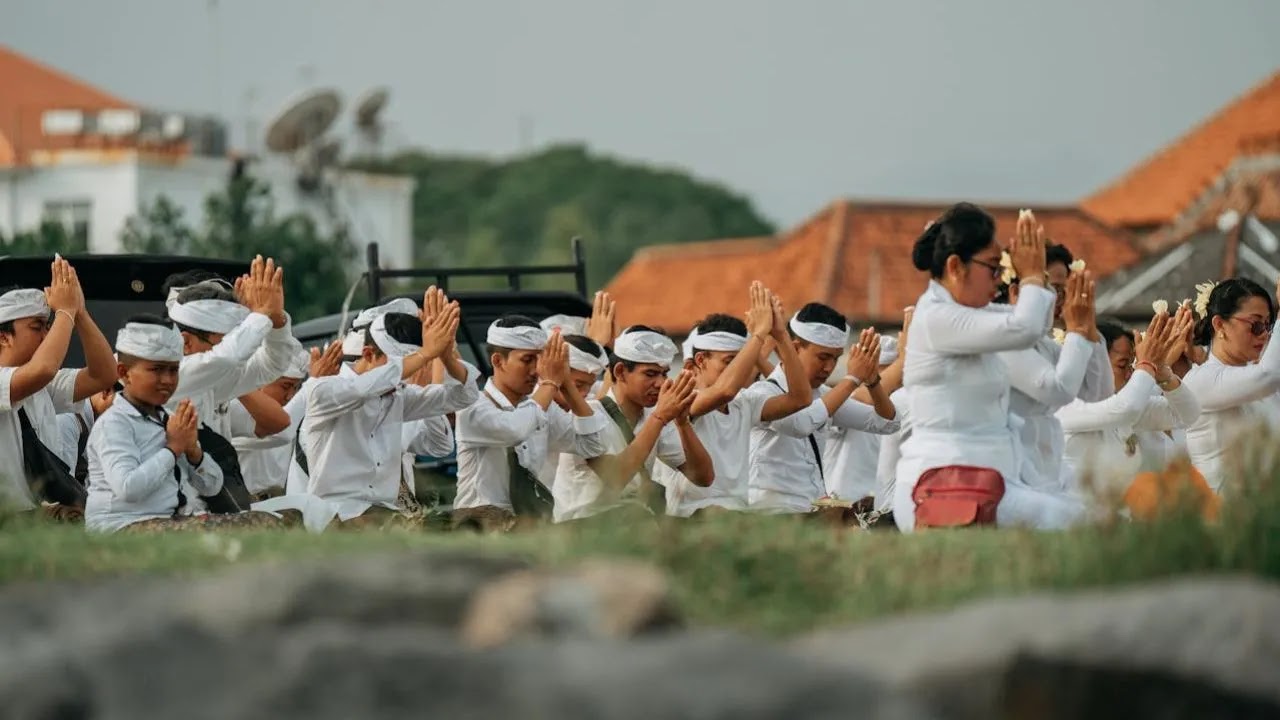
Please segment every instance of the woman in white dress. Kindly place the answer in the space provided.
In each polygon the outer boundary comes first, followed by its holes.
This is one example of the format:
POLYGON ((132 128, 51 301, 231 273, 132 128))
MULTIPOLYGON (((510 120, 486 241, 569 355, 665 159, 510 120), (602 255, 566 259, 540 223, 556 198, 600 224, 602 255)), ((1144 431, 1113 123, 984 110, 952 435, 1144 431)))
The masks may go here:
POLYGON ((1009 499, 1004 482, 1016 477, 1020 463, 1019 442, 1009 414, 1010 383, 999 352, 1029 348, 1048 333, 1056 294, 1045 288, 1045 237, 1030 211, 1021 212, 1009 257, 1023 283, 1013 311, 988 307, 999 289, 1001 248, 995 240, 995 223, 986 212, 966 202, 951 208, 924 231, 913 248, 913 264, 933 278, 915 306, 910 350, 905 360, 904 385, 908 390, 912 433, 902 443, 895 488, 894 519, 902 530, 909 531, 917 526, 953 526, 992 522, 991 511, 1009 499))
POLYGON ((1275 301, 1265 288, 1247 278, 1231 278, 1203 291, 1196 304, 1202 316, 1197 327, 1196 343, 1209 346, 1209 354, 1204 363, 1191 369, 1183 380, 1201 402, 1202 415, 1187 431, 1187 444, 1193 465, 1201 473, 1211 489, 1220 494, 1224 493, 1224 484, 1239 471, 1237 441, 1244 432, 1262 427, 1275 427, 1280 415, 1280 407, 1275 396, 1280 389, 1280 349, 1272 331, 1276 317, 1275 301))
MULTIPOLYGON (((1183 308, 1172 318, 1165 312, 1158 313, 1132 352, 1136 357, 1136 364, 1117 367, 1115 381, 1120 390, 1105 400, 1090 402, 1078 399, 1056 413, 1065 433, 1064 478, 1072 478, 1075 484, 1066 490, 1085 496, 1096 493, 1109 497, 1119 497, 1148 462, 1160 462, 1156 458, 1144 459, 1138 435, 1151 433, 1164 437, 1165 432, 1190 426, 1200 415, 1200 407, 1193 393, 1182 385, 1170 366, 1183 355, 1187 334, 1194 323, 1190 308, 1183 308)), ((1133 335, 1115 323, 1101 323, 1099 328, 1109 347, 1128 360, 1125 345, 1132 347, 1133 335)), ((1154 469, 1164 471, 1167 459, 1154 469)))

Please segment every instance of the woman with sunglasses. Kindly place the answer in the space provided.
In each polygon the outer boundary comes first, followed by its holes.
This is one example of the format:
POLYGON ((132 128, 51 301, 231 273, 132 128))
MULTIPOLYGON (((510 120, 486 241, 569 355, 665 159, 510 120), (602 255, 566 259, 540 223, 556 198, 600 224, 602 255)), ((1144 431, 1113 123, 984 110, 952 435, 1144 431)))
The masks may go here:
POLYGON ((1275 397, 1280 388, 1280 351, 1272 331, 1276 317, 1275 301, 1265 288, 1250 279, 1237 277, 1226 280, 1213 287, 1206 301, 1197 304, 1203 307, 1196 333, 1196 343, 1210 347, 1205 363, 1193 367, 1183 380, 1200 402, 1203 414, 1187 431, 1187 443, 1192 462, 1215 492, 1222 493, 1224 483, 1241 468, 1230 459, 1240 457, 1233 447, 1243 432, 1263 426, 1280 427, 1280 405, 1275 397))
POLYGON ((1017 477, 1021 448, 1009 414, 1010 383, 999 352, 1031 347, 1049 331, 1055 294, 1045 288, 1045 247, 1043 231, 1028 210, 1019 215, 1016 237, 1008 251, 1015 270, 1025 279, 1018 301, 1011 311, 995 310, 989 305, 999 289, 1001 249, 995 238, 995 223, 989 214, 972 204, 959 203, 928 226, 911 252, 914 265, 932 278, 915 307, 910 350, 906 353, 904 379, 913 426, 911 435, 903 441, 894 490, 894 520, 904 532, 919 527, 947 527, 993 523, 1007 503, 1019 503, 1021 489, 1004 483, 1017 477))

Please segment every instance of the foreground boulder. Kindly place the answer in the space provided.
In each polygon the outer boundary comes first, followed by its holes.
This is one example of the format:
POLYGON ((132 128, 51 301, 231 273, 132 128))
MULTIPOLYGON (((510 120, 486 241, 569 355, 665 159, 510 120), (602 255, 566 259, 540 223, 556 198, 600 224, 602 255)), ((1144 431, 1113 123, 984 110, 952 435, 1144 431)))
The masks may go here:
POLYGON ((1200 578, 1132 589, 1057 596, 1043 595, 981 602, 947 613, 881 621, 845 630, 821 632, 795 643, 792 648, 807 659, 833 664, 881 680, 926 701, 952 718, 1087 718, 1098 717, 1221 718, 1280 717, 1280 586, 1250 579, 1200 578))

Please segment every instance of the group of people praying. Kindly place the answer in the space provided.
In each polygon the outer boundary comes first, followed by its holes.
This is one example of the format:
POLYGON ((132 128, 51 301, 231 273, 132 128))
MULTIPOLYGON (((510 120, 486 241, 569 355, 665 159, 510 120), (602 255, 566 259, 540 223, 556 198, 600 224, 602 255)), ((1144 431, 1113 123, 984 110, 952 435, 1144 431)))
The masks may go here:
POLYGON ((639 325, 619 329, 614 300, 598 292, 589 317, 501 316, 486 331, 489 378, 463 359, 456 344, 462 309, 434 286, 418 301, 400 299, 361 311, 343 338, 308 352, 295 340, 286 306, 282 267, 259 256, 235 283, 197 271, 172 276, 164 287, 167 312, 128 318, 111 346, 89 314, 74 267, 55 257, 48 288, 0 291, 0 499, 6 509, 82 524, 95 532, 303 526, 310 529, 422 524, 413 479, 415 455, 457 456, 457 491, 449 520, 455 528, 502 531, 540 523, 614 522, 623 516, 692 518, 730 511, 814 517, 865 529, 913 529, 987 525, 1060 529, 1095 521, 1106 512, 1145 516, 1174 492, 1191 495, 1210 516, 1239 471, 1235 443, 1250 430, 1280 421, 1280 351, 1274 347, 1275 298, 1246 277, 1202 284, 1181 301, 1154 303, 1150 323, 1139 331, 1095 316, 1095 279, 1065 243, 1050 241, 1031 211, 1021 211, 1012 241, 1000 242, 991 215, 963 202, 928 224, 911 249, 913 264, 931 278, 895 338, 852 327, 837 309, 797 297, 795 312, 760 282, 744 288, 745 312, 708 315, 680 345, 660 329, 639 325), (85 369, 62 369, 73 334, 83 349, 85 369))

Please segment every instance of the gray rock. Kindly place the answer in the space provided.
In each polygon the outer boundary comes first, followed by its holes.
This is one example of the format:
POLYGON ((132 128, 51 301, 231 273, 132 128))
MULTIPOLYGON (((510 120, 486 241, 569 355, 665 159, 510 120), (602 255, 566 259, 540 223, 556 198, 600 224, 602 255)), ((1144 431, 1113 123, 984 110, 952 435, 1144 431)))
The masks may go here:
POLYGON ((1099 715, 1126 717, 1274 717, 1280 715, 1280 586, 1252 579, 1201 578, 1120 591, 1082 593, 1063 596, 1044 595, 980 602, 951 612, 891 620, 840 631, 825 631, 794 643, 793 649, 804 657, 845 667, 921 696, 952 718, 1018 717, 1083 718, 1099 715))
POLYGON ((779 717, 920 720, 935 717, 913 702, 839 670, 799 661, 774 648, 722 635, 672 635, 627 643, 576 640, 522 644, 481 652, 464 650, 445 634, 418 626, 384 626, 373 631, 328 622, 233 637, 196 631, 181 643, 157 633, 134 636, 86 654, 65 646, 57 657, 23 664, 21 673, 0 675, 0 706, 16 718, 93 718, 99 720, 160 718, 309 720, 416 717, 557 719, 575 717, 617 720, 661 717, 748 720, 779 717))

